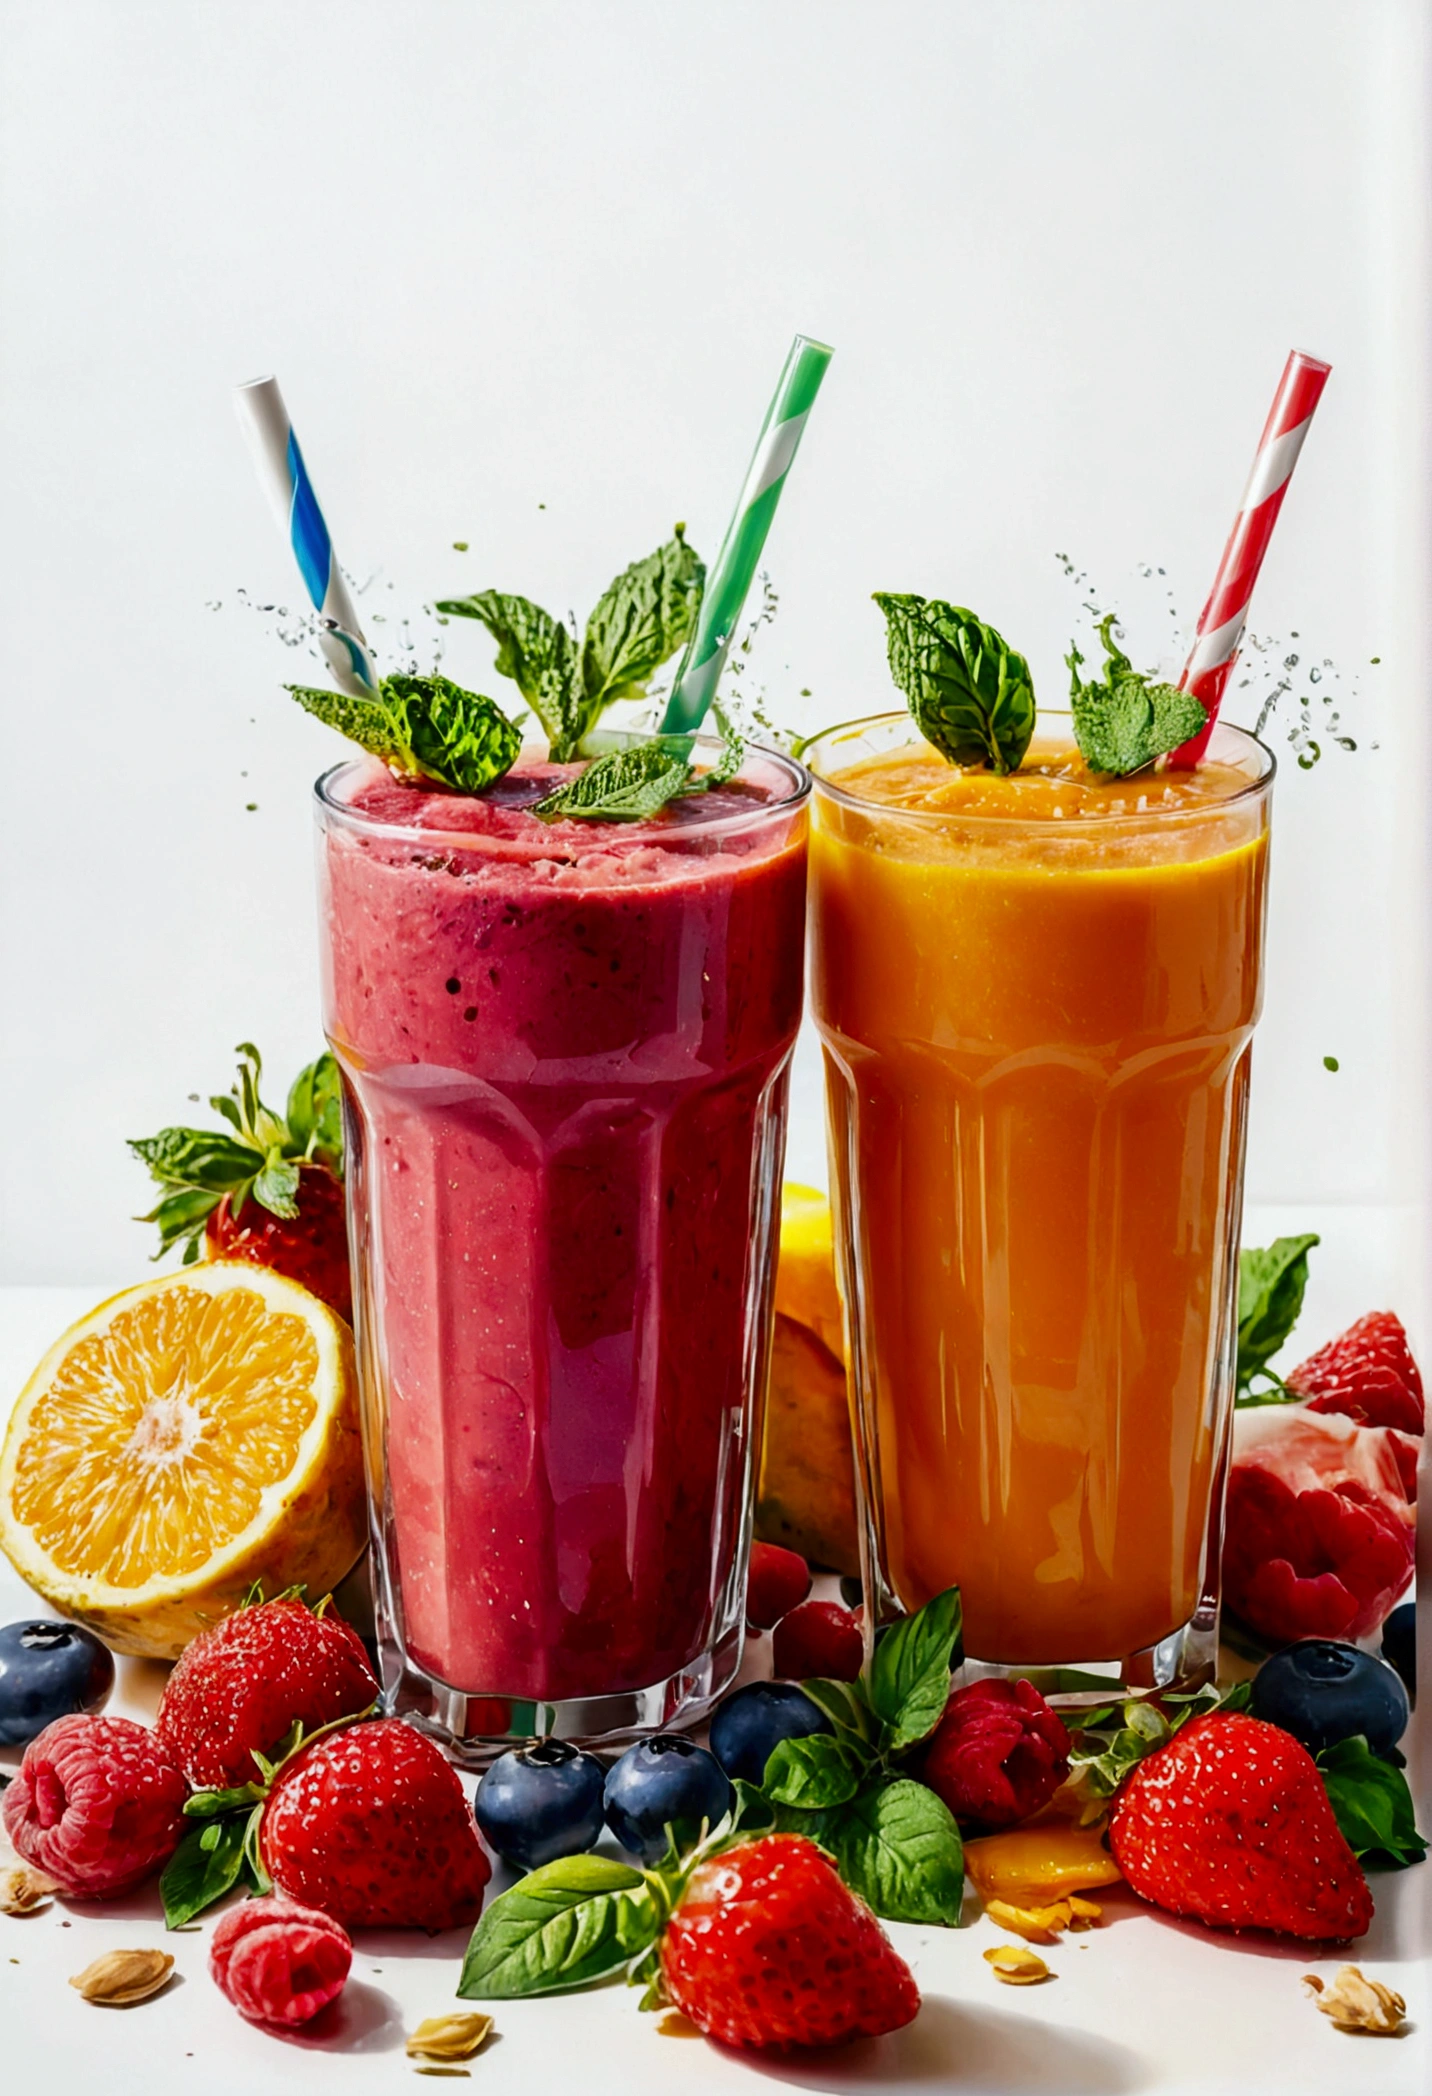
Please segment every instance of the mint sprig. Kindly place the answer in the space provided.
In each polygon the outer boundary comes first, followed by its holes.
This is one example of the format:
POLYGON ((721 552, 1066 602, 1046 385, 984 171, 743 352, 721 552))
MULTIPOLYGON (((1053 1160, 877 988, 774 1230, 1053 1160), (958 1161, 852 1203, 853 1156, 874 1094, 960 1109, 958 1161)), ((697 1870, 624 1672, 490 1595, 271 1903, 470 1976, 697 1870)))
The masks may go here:
POLYGON ((552 761, 570 762, 604 710, 613 703, 643 698, 656 671, 685 645, 698 615, 705 574, 704 564, 685 540, 683 524, 676 524, 672 539, 615 577, 589 616, 580 648, 565 626, 527 598, 492 590, 436 602, 440 615, 479 619, 498 643, 497 672, 512 678, 547 733, 552 761))
POLYGON ((1102 680, 1080 681, 1079 669, 1085 658, 1074 645, 1066 658, 1071 676, 1071 706, 1076 740, 1089 770, 1112 776, 1126 776, 1143 769, 1199 733, 1207 717, 1200 700, 1178 688, 1134 670, 1129 659, 1111 638, 1117 615, 1109 614, 1099 622, 1098 632, 1106 659, 1102 680))
POLYGON ((726 783, 739 770, 744 757, 744 743, 718 709, 716 717, 723 737, 718 762, 699 774, 692 759, 693 743, 689 736, 660 736, 605 753, 592 761, 577 776, 532 805, 528 812, 547 822, 563 820, 637 821, 650 819, 671 801, 702 793, 726 783))
POLYGON ((505 774, 516 760, 522 743, 519 731, 490 698, 468 691, 437 673, 428 676, 394 675, 382 678, 377 697, 361 699, 324 688, 292 684, 286 687, 306 710, 398 771, 429 778, 458 792, 477 793, 505 774))
POLYGON ((156 1206, 138 1220, 157 1224, 160 1234, 159 1257, 181 1243, 185 1265, 200 1257, 207 1222, 226 1195, 236 1220, 250 1199, 280 1219, 291 1220, 299 1215, 303 1168, 321 1168, 340 1180, 343 1173, 341 1080, 335 1058, 326 1053, 298 1073, 281 1116, 263 1103, 259 1092, 262 1070, 260 1055, 253 1043, 241 1043, 238 1079, 230 1093, 211 1097, 210 1106, 224 1119, 233 1133, 182 1126, 164 1127, 155 1137, 130 1140, 128 1146, 164 1193, 156 1206))
POLYGON ((965 608, 909 593, 876 592, 874 599, 886 616, 889 667, 923 736, 952 763, 967 766, 986 765, 1002 775, 1018 768, 1031 740, 1037 716, 1029 665, 997 632, 965 608))
POLYGON ((1308 1278, 1308 1255, 1321 1241, 1316 1233, 1278 1238, 1269 1247, 1240 1249, 1238 1297, 1237 1405, 1241 1408, 1289 1401, 1294 1397, 1268 1363, 1289 1337, 1301 1311, 1308 1278))

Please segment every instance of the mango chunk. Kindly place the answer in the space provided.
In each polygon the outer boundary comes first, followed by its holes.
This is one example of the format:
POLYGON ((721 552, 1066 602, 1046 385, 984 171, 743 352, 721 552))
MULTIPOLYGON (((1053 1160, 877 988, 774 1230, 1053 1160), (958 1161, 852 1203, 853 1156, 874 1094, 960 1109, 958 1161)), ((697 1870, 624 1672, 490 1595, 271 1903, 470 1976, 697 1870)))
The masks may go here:
POLYGON ((1095 1830, 1049 1821, 967 1842, 964 1853, 966 1872, 984 1902, 999 1901, 1018 1909, 1044 1908, 1074 1893, 1118 1881, 1122 1874, 1095 1830))
POLYGON ((797 1551, 809 1561, 843 1573, 859 1573, 853 1456, 844 1367, 809 1328, 780 1313, 774 1321, 763 1445, 755 1514, 755 1536, 797 1551))
POLYGON ((787 1181, 782 1190, 780 1240, 775 1289, 775 1311, 809 1328, 838 1362, 845 1358, 841 1302, 836 1281, 832 1212, 828 1199, 816 1189, 787 1181))

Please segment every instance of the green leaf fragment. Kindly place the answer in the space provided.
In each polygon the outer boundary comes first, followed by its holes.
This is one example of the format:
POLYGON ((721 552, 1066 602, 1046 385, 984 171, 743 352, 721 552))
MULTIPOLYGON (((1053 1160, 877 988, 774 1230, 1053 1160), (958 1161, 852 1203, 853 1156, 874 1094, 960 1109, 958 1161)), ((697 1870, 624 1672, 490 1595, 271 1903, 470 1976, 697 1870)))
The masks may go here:
POLYGON ((1239 1256, 1237 1383, 1240 1404, 1281 1401, 1291 1396, 1278 1381, 1270 1392, 1253 1392, 1252 1379, 1260 1373, 1272 1375, 1267 1365, 1289 1337, 1301 1311, 1308 1278, 1308 1255, 1321 1241, 1316 1233, 1278 1238, 1269 1247, 1243 1249, 1239 1256))
POLYGON ((1079 669, 1084 659, 1076 646, 1066 658, 1071 674, 1071 703, 1076 741, 1090 770, 1114 776, 1126 776, 1144 768, 1197 735, 1208 718, 1202 703, 1193 695, 1136 671, 1111 637, 1116 615, 1108 614, 1098 628, 1106 659, 1103 681, 1080 682, 1079 669))
POLYGON ((866 1789, 843 1812, 828 1814, 825 1837, 845 1881, 882 1919, 946 1926, 958 1926, 963 1888, 963 1851, 958 1825, 946 1805, 926 1786, 904 1777, 866 1789))
POLYGON ((582 647, 583 733, 611 703, 642 698, 655 671, 685 644, 697 621, 705 575, 704 563, 686 541, 683 526, 677 525, 671 540, 618 575, 599 600, 587 622, 582 647))
POLYGON ((323 687, 290 684, 285 687, 306 711, 372 754, 401 769, 413 770, 403 728, 383 698, 363 699, 323 687))
POLYGON ((764 1796, 774 1804, 805 1810, 823 1810, 843 1805, 854 1799, 875 1757, 855 1740, 820 1733, 779 1741, 767 1761, 760 1788, 764 1796))
POLYGON ((895 1754, 928 1736, 943 1714, 950 1695, 950 1674, 960 1647, 962 1613, 958 1587, 953 1587, 935 1597, 918 1612, 897 1622, 876 1642, 868 1689, 873 1709, 886 1728, 886 1749, 895 1754))
POLYGON ((207 1820, 185 1835, 164 1869, 159 1882, 166 1926, 172 1929, 184 1925, 235 1887, 246 1876, 246 1842, 249 1813, 207 1820))
POLYGON ((342 1176, 343 1155, 342 1090, 339 1068, 332 1053, 325 1053, 300 1072, 289 1092, 286 1114, 290 1142, 301 1151, 303 1157, 323 1165, 338 1177, 342 1176))
POLYGON ((655 1940, 660 1921, 658 1904, 641 1873, 594 1853, 561 1859, 530 1874, 491 1904, 478 1922, 465 1957, 457 1992, 464 1999, 493 1999, 535 1995, 583 1985, 618 1970, 655 1940))
POLYGON ((1424 1858, 1428 1844, 1417 1830, 1412 1796, 1401 1767, 1373 1755, 1360 1734, 1319 1752, 1315 1757, 1338 1825, 1354 1854, 1375 1867, 1398 1869, 1416 1864, 1424 1858))
POLYGON ((1028 664, 1001 636, 967 609, 912 594, 877 592, 874 599, 886 616, 888 658, 893 679, 904 695, 921 734, 952 764, 987 765, 1001 775, 1017 769, 1027 749, 1035 726, 1036 706, 1028 664))
POLYGON ((427 676, 395 675, 383 678, 378 698, 361 700, 318 688, 290 684, 287 689, 310 712, 394 768, 410 774, 429 777, 458 792, 476 793, 506 774, 522 747, 519 732, 490 698, 466 690, 439 674, 427 676))
POLYGON ((463 598, 438 601, 438 613, 481 620, 499 646, 495 666, 498 673, 511 678, 547 733, 554 759, 561 762, 574 753, 582 728, 584 708, 579 647, 567 627, 527 598, 490 589, 463 598))

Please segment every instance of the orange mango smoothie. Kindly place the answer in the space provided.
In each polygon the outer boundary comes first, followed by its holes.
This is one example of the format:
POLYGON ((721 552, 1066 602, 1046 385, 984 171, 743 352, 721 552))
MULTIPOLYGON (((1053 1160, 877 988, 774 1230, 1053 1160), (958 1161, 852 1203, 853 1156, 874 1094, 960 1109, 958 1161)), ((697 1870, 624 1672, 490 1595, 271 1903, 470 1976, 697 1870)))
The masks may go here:
POLYGON ((839 1252, 854 1338, 854 1391, 871 1546, 888 1598, 911 1610, 953 1582, 962 1588, 966 1654, 985 1662, 1023 1666, 1121 1660, 1163 1644, 1208 1605, 1236 1331, 1236 1266, 1251 1038, 1259 1009, 1271 759, 1249 736, 1221 727, 1200 767, 1105 781, 1085 771, 1065 718, 1044 716, 1023 767, 1010 777, 951 766, 902 717, 831 733, 806 752, 818 779, 811 851, 813 1007, 824 1045, 839 1252))

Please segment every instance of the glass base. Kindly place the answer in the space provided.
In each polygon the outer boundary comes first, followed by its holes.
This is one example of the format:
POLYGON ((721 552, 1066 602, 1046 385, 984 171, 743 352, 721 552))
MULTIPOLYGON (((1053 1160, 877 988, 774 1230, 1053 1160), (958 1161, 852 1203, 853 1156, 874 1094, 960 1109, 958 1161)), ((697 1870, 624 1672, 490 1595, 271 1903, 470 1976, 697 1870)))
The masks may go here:
POLYGON ((1205 1601, 1188 1621, 1157 1643, 1119 1659, 1045 1665, 1013 1664, 967 1656, 955 1677, 957 1687, 988 1679, 1027 1679, 1055 1708, 1090 1708, 1114 1698, 1191 1691, 1217 1681, 1219 1614, 1216 1601, 1205 1601))
POLYGON ((482 1769, 502 1752, 536 1738, 557 1737, 587 1748, 618 1748, 658 1731, 684 1730, 700 1722, 736 1676, 742 1655, 743 1629, 739 1623, 705 1653, 668 1679, 634 1691, 569 1700, 540 1701, 463 1693, 429 1675, 410 1658, 395 1639, 378 1636, 383 1712, 404 1718, 435 1739, 453 1761, 463 1768, 482 1769))

